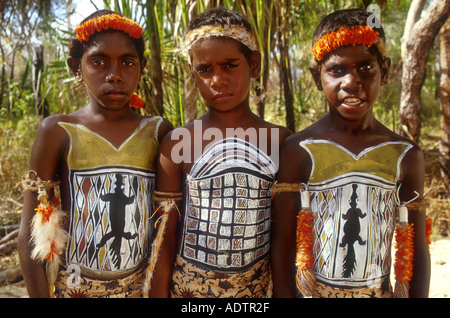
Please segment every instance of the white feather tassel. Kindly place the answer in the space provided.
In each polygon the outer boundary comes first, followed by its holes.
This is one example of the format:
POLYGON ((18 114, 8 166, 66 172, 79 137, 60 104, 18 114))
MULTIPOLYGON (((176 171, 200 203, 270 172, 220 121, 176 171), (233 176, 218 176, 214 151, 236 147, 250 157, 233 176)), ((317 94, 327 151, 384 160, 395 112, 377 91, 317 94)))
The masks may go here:
POLYGON ((34 243, 34 247, 32 253, 32 258, 44 263, 46 261, 46 271, 47 279, 52 295, 53 286, 56 280, 61 262, 61 256, 64 252, 68 238, 68 234, 64 228, 64 222, 67 216, 65 212, 60 209, 59 187, 55 186, 55 195, 54 197, 57 202, 56 206, 49 202, 47 196, 45 188, 40 186, 38 191, 40 203, 36 210, 37 212, 33 217, 31 224, 32 229, 31 234, 31 239, 34 243))

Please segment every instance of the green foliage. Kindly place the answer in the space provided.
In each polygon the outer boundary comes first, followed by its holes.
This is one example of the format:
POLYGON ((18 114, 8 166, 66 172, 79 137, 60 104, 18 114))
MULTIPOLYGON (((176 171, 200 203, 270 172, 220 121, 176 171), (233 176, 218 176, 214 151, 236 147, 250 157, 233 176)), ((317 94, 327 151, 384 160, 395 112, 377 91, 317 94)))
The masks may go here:
POLYGON ((0 197, 15 197, 18 193, 14 188, 16 184, 20 179, 21 175, 27 168, 32 145, 39 122, 38 118, 33 115, 25 114, 21 119, 15 120, 8 119, 2 116, 0 122, 0 197))
MULTIPOLYGON (((147 43, 146 55, 150 60, 155 50, 159 52, 161 61, 164 114, 176 127, 185 124, 184 115, 186 104, 184 97, 185 81, 189 76, 189 66, 174 51, 177 47, 184 33, 185 28, 192 16, 214 6, 219 5, 243 12, 249 19, 254 29, 255 37, 262 50, 263 58, 269 58, 269 73, 266 86, 265 119, 280 124, 285 124, 284 115, 285 111, 284 100, 279 78, 279 65, 283 62, 288 62, 291 72, 296 129, 302 129, 319 118, 327 111, 325 102, 321 93, 317 91, 309 71, 312 56, 310 52, 312 33, 322 17, 334 10, 352 7, 365 7, 362 0, 321 1, 317 0, 266 1, 230 0, 216 1, 198 0, 189 2, 169 0, 103 0, 102 2, 90 1, 99 8, 107 8, 115 10, 137 21, 144 27, 144 37, 147 43), (278 41, 276 36, 269 35, 279 31, 276 22, 281 11, 289 20, 288 38, 289 52, 289 61, 281 61, 274 42, 278 41), (149 35, 151 22, 155 24, 158 36, 157 41, 153 43, 149 35)), ((45 65, 39 76, 39 85, 43 99, 49 104, 50 114, 61 113, 69 113, 86 105, 88 101, 83 85, 77 84, 66 64, 68 47, 74 31, 66 28, 66 18, 53 14, 49 14, 40 22, 37 35, 44 45, 45 65)), ((379 4, 381 8, 381 20, 387 33, 389 53, 392 60, 391 74, 389 84, 383 88, 378 101, 374 108, 375 115, 389 128, 396 130, 401 87, 401 62, 400 45, 405 21, 411 0, 372 1, 379 4)), ((22 71, 7 86, 8 93, 0 106, 0 113, 2 117, 16 120, 36 113, 35 98, 31 83, 30 58, 23 51, 23 63, 17 58, 17 69, 22 71)), ((436 97, 433 63, 434 54, 431 53, 427 72, 428 76, 423 89, 423 108, 425 123, 435 125, 439 114, 439 107, 436 97)), ((145 97, 148 107, 144 112, 154 114, 156 110, 152 97, 155 83, 151 69, 147 68, 144 72, 139 88, 141 95, 145 97)), ((198 98, 197 109, 199 116, 206 110, 202 100, 198 98)), ((64 2, 55 2, 63 7, 64 2)))

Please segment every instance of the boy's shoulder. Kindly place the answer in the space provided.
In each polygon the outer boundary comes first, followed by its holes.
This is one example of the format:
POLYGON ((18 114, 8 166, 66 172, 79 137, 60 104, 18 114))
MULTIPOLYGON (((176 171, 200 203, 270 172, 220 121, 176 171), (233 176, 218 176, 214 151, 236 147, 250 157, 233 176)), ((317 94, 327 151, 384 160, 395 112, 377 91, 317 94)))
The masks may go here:
POLYGON ((43 119, 40 123, 39 129, 47 131, 51 130, 58 129, 60 128, 59 123, 62 122, 76 123, 76 121, 74 117, 70 114, 56 114, 47 117, 43 119))

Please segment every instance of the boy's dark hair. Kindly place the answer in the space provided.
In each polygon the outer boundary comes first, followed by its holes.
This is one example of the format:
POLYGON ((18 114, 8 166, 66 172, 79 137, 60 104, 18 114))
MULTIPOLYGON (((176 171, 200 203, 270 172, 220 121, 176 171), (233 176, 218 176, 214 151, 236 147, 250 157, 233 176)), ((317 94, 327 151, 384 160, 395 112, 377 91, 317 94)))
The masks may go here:
MULTIPOLYGON (((380 44, 384 46, 386 42, 384 29, 383 28, 376 17, 371 15, 374 14, 363 9, 347 9, 345 10, 339 10, 332 13, 325 17, 320 23, 313 34, 312 45, 313 46, 319 38, 328 33, 337 31, 342 26, 346 28, 361 26, 367 26, 369 21, 373 21, 375 26, 371 26, 373 30, 379 33, 380 44), (374 18, 377 19, 375 22, 374 18)), ((376 56, 379 63, 381 65, 384 59, 383 53, 385 48, 381 48, 374 44, 369 49, 369 51, 376 56)))
MULTIPOLYGON (((252 32, 252 28, 250 24, 246 18, 241 14, 235 11, 221 7, 215 7, 217 8, 210 9, 202 13, 189 22, 186 31, 186 33, 194 29, 207 25, 220 25, 224 26, 228 24, 235 25, 243 25, 246 30, 251 33, 252 32)), ((236 40, 239 44, 242 52, 246 58, 249 63, 252 55, 252 50, 242 43, 236 40)))
MULTIPOLYGON (((82 56, 87 49, 93 44, 90 38, 87 42, 80 42, 78 39, 74 38, 71 43, 69 47, 69 56, 81 60, 82 56)), ((137 39, 129 37, 134 42, 139 59, 143 61, 145 48, 145 43, 142 36, 137 39)), ((80 25, 94 18, 109 14, 116 14, 122 17, 122 15, 116 12, 109 10, 99 10, 93 13, 84 19, 80 24, 80 25)), ((126 34, 125 32, 119 30, 115 30, 110 30, 100 31, 103 32, 122 32, 126 34)))

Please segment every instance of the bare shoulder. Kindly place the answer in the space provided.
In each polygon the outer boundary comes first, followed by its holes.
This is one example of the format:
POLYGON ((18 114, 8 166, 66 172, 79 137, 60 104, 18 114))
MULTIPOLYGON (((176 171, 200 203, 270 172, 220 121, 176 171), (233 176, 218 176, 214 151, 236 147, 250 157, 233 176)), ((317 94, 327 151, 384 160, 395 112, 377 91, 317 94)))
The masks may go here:
POLYGON ((191 146, 193 137, 194 131, 193 125, 189 124, 188 125, 181 127, 169 129, 171 127, 168 127, 168 130, 162 139, 160 148, 161 154, 165 154, 167 155, 171 153, 175 147, 182 149, 186 149, 191 146))
POLYGON ((174 129, 174 127, 172 123, 166 119, 162 117, 158 116, 152 116, 149 118, 159 119, 161 121, 158 126, 157 137, 158 137, 158 141, 161 145, 161 143, 163 139, 167 134, 168 133, 174 129))
POLYGON ((409 157, 412 156, 414 157, 419 156, 423 156, 423 152, 420 146, 415 142, 409 138, 398 134, 387 128, 384 129, 386 129, 385 133, 388 140, 394 142, 401 142, 409 144, 411 146, 406 155, 409 157))

